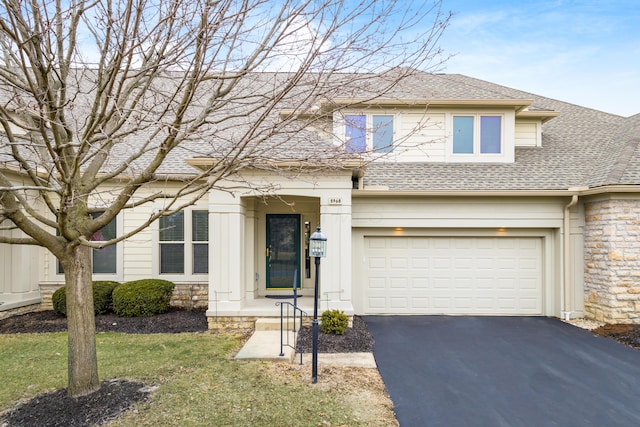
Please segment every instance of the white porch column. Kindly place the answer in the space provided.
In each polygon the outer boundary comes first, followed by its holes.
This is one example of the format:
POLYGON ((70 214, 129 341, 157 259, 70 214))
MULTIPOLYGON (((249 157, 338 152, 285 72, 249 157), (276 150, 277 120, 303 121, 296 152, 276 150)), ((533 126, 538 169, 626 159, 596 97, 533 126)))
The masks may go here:
POLYGON ((240 197, 234 197, 226 192, 212 190, 209 196, 209 304, 207 316, 231 316, 238 315, 242 305, 244 293, 243 286, 245 258, 244 250, 245 234, 245 208, 240 197))
POLYGON ((320 215, 320 226, 327 239, 327 257, 321 260, 320 291, 320 312, 329 309, 337 309, 342 310, 348 315, 352 315, 354 311, 352 301, 351 278, 352 255, 351 240, 351 190, 345 190, 335 193, 330 197, 321 196, 320 215))

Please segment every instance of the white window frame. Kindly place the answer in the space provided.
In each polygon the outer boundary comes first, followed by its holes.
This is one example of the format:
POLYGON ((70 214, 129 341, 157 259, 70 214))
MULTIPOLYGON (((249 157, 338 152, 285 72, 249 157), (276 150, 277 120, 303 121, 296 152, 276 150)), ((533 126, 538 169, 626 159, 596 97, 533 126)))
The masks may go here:
POLYGON ((365 116, 365 135, 366 147, 364 152, 359 152, 355 151, 352 153, 360 154, 371 153, 375 155, 388 155, 393 153, 396 148, 397 134, 397 130, 399 125, 397 112, 386 112, 382 111, 378 112, 367 112, 355 111, 353 112, 343 112, 341 115, 339 120, 340 132, 335 134, 341 136, 344 147, 346 148, 348 144, 347 135, 347 116, 365 116), (391 149, 388 151, 374 151, 373 144, 373 137, 374 133, 373 118, 375 116, 391 116, 392 132, 392 140, 391 149))
POLYGON ((515 125, 515 116, 514 112, 487 111, 457 111, 448 113, 446 122, 448 127, 447 134, 447 143, 446 162, 473 163, 511 163, 514 161, 515 125), (481 117, 501 117, 501 153, 480 153, 480 127, 481 117), (474 117, 473 143, 474 153, 453 153, 454 145, 454 117, 461 117, 474 117))
MULTIPOLYGON (((208 282, 208 273, 193 273, 193 261, 194 263, 193 248, 194 244, 202 244, 206 242, 202 241, 193 241, 192 237, 193 223, 192 211, 204 211, 209 212, 207 206, 194 206, 183 209, 184 219, 184 240, 180 242, 184 245, 184 274, 172 273, 160 273, 160 245, 164 243, 173 243, 160 241, 160 220, 153 222, 153 248, 152 252, 153 260, 153 272, 156 277, 176 282, 208 282)), ((211 222, 210 215, 208 212, 209 227, 211 222)), ((207 240, 207 244, 211 247, 211 241, 207 240)))

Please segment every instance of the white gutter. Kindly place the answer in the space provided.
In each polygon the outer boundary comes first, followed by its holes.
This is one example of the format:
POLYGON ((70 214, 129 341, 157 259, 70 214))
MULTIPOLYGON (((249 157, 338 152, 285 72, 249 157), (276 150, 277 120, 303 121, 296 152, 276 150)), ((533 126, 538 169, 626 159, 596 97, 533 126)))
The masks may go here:
POLYGON ((571 310, 571 282, 570 284, 571 277, 569 265, 570 265, 570 257, 571 253, 570 248, 570 209, 578 203, 578 195, 574 194, 570 202, 564 207, 563 222, 563 290, 564 290, 562 303, 563 309, 561 316, 566 320, 570 320, 571 310))

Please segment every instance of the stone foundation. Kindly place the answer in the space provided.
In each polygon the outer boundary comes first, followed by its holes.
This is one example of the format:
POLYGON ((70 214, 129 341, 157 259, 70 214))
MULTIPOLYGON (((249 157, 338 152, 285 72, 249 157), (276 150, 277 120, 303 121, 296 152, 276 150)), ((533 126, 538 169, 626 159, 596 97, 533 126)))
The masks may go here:
POLYGON ((249 329, 253 330, 255 327, 255 323, 258 317, 254 316, 207 316, 208 324, 208 329, 216 331, 225 331, 232 330, 249 329))
MULTIPOLYGON (((176 284, 170 302, 170 306, 185 309, 206 309, 208 306, 208 284, 204 283, 202 284, 176 284)), ((40 291, 42 300, 41 305, 41 310, 53 310, 52 299, 52 294, 64 284, 40 284, 40 291)))
POLYGON ((0 311, 0 320, 2 320, 10 317, 19 315, 43 310, 40 303, 36 304, 32 304, 25 306, 0 311))
POLYGON ((60 284, 40 284, 41 306, 41 310, 53 310, 52 300, 52 296, 54 292, 58 289, 64 285, 60 284))
POLYGON ((612 199, 586 203, 584 235, 585 249, 585 317, 607 323, 640 323, 640 200, 612 199))
POLYGON ((208 306, 208 286, 207 282, 202 284, 176 284, 170 303, 172 307, 177 307, 185 309, 206 309, 208 306))

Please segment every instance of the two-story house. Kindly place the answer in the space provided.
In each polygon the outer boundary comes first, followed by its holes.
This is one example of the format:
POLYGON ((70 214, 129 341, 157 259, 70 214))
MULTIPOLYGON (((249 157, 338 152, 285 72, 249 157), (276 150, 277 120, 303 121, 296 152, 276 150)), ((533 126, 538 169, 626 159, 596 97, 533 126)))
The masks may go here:
MULTIPOLYGON (((302 307, 308 310, 313 305, 314 263, 308 252, 310 235, 319 225, 329 242, 320 277, 320 308, 342 309, 348 314, 532 315, 593 318, 611 322, 640 322, 640 153, 640 116, 624 118, 460 75, 416 73, 380 98, 350 90, 350 97, 328 97, 307 114, 317 117, 315 128, 309 130, 320 145, 340 147, 351 155, 320 172, 310 164, 304 172, 286 173, 290 165, 281 155, 270 169, 247 166, 230 185, 209 192, 197 204, 173 216, 162 218, 143 232, 94 256, 94 277, 123 281, 158 276, 174 281, 191 300, 207 307, 210 327, 248 325, 259 317, 279 315, 274 298, 290 295, 295 277, 302 307)), ((0 245, 4 268, 2 295, 9 295, 17 273, 35 250, 45 266, 26 281, 31 297, 38 285, 49 292, 64 281, 52 255, 29 248, 22 255, 14 248, 0 245)), ((119 235, 148 217, 153 205, 124 211, 106 232, 119 235)), ((178 167, 181 174, 221 161, 213 157, 187 157, 178 167)), ((284 106, 278 113, 284 117, 293 113, 284 106)))

